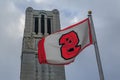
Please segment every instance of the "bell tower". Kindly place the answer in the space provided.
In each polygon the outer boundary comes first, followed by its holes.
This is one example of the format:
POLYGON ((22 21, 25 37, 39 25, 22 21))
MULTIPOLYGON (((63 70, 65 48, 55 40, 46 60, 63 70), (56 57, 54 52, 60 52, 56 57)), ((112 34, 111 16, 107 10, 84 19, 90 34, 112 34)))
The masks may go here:
POLYGON ((60 65, 62 66, 43 64, 39 64, 38 59, 37 48, 38 42, 42 37, 50 34, 54 32, 59 30, 60 29, 60 25, 59 12, 57 9, 55 9, 51 11, 39 10, 35 10, 31 7, 29 7, 26 9, 25 26, 23 39, 22 48, 21 63, 21 67, 20 80, 65 80, 65 73, 64 66, 60 65))

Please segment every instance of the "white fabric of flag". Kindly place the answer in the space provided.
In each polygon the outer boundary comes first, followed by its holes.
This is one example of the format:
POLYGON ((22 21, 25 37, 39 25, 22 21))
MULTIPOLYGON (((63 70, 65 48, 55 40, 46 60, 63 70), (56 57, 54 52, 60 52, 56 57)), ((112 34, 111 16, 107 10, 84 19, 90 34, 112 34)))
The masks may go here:
POLYGON ((63 65, 68 64, 74 61, 76 56, 85 48, 94 42, 92 40, 91 28, 90 23, 88 18, 87 18, 83 20, 64 29, 56 32, 45 37, 40 40, 38 44, 38 58, 40 63, 43 64, 48 64, 63 65))

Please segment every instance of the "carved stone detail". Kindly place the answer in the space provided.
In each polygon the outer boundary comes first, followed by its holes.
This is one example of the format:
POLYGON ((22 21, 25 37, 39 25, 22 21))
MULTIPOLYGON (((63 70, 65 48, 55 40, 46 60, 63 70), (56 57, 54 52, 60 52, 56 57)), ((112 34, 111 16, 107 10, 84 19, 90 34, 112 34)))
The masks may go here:
POLYGON ((32 33, 30 37, 25 37, 25 48, 28 49, 34 49, 34 39, 32 33))

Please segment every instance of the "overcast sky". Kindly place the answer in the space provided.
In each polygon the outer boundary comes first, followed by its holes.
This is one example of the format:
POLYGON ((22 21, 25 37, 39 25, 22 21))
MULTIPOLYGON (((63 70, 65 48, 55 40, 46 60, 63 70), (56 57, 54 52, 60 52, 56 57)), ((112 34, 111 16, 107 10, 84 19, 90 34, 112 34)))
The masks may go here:
MULTIPOLYGON (((30 6, 34 9, 41 10, 50 10, 57 9, 61 12, 60 13, 61 28, 64 28, 76 22, 86 18, 88 10, 92 10, 93 12, 93 19, 99 47, 102 64, 105 78, 105 80, 120 80, 120 46, 119 48, 120 42, 120 0, 0 0, 0 51, 0 80, 20 80, 20 72, 21 60, 20 58, 21 54, 22 40, 24 28, 25 14, 25 9, 30 6)), ((99 80, 98 68, 97 67, 95 54, 93 45, 91 45, 81 52, 79 56, 78 55, 75 61, 75 62, 69 65, 67 65, 65 69, 66 73, 66 79, 69 80, 99 80)))

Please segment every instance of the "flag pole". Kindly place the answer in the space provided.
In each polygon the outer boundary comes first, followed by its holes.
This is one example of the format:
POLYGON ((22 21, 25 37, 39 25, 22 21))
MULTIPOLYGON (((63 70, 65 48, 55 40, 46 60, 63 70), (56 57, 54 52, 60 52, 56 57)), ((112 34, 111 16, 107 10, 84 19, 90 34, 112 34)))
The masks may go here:
POLYGON ((88 11, 88 17, 90 21, 90 24, 92 27, 91 31, 92 29, 93 41, 94 47, 95 49, 96 59, 98 67, 99 74, 100 80, 104 80, 104 76, 101 62, 100 57, 99 48, 98 47, 97 40, 96 36, 93 22, 92 17, 91 13, 92 15, 92 11, 88 11))

